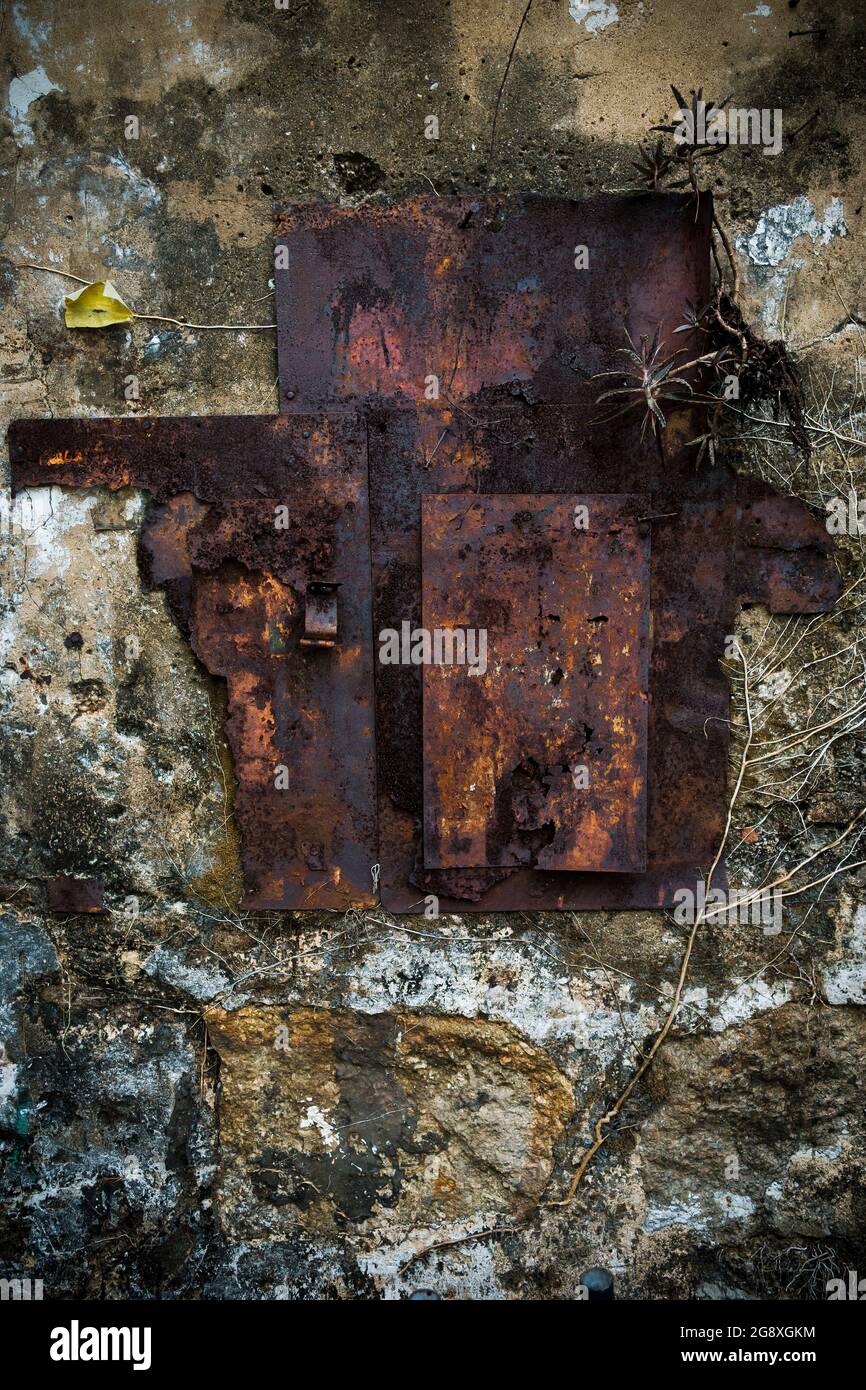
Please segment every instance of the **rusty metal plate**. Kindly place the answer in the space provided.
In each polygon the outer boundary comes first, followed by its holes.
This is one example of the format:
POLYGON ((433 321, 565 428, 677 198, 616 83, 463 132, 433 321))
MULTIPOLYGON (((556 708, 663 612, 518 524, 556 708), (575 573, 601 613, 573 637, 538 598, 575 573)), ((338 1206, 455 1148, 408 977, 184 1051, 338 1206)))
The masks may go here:
POLYGON ((575 405, 527 408, 484 399, 460 410, 371 412, 369 429, 375 630, 422 625, 421 510, 425 495, 504 492, 533 494, 644 493, 651 534, 649 590, 652 630, 649 670, 646 865, 644 873, 567 872, 527 868, 427 868, 423 850, 424 780, 421 667, 376 663, 377 743, 382 900, 392 911, 416 911, 430 892, 439 898, 440 911, 646 907, 669 905, 676 890, 702 879, 719 843, 727 801, 729 686, 720 661, 741 601, 761 601, 777 612, 819 612, 831 607, 840 589, 829 535, 807 508, 724 466, 696 468, 688 442, 701 431, 696 410, 672 417, 664 460, 635 420, 593 425, 595 383, 579 384, 575 405))
MULTIPOLYGON (((665 339, 682 323, 686 300, 703 306, 709 294, 711 197, 704 197, 696 211, 693 197, 675 193, 643 197, 604 196, 581 201, 535 195, 430 197, 390 206, 369 204, 358 210, 311 203, 283 212, 277 219, 275 276, 281 410, 304 410, 341 402, 428 406, 432 399, 464 401, 499 386, 532 401, 570 401, 576 379, 610 367, 627 327, 635 339, 660 327, 665 339)), ((688 351, 695 339, 685 333, 674 341, 688 351)))
POLYGON ((11 427, 14 485, 143 486, 155 499, 140 545, 142 572, 165 590, 171 610, 203 662, 229 685, 228 735, 239 780, 236 802, 249 907, 341 907, 371 903, 369 865, 380 860, 382 903, 393 911, 411 911, 432 891, 445 911, 658 906, 702 877, 718 846, 726 803, 728 686, 718 662, 742 601, 765 601, 776 612, 819 612, 831 607, 840 589, 827 531, 804 506, 717 463, 696 468, 692 442, 705 428, 699 408, 672 410, 661 448, 633 415, 599 423, 593 372, 611 368, 626 335, 654 334, 695 357, 695 334, 673 335, 688 307, 709 300, 711 196, 651 195, 575 202, 526 196, 430 199, 386 208, 296 208, 278 221, 278 240, 288 251, 288 269, 276 269, 282 420, 241 417, 181 420, 23 422, 11 427), (516 866, 427 868, 423 843, 422 679, 419 667, 375 663, 378 839, 376 855, 369 568, 365 550, 369 475, 374 631, 421 623, 421 498, 433 494, 634 494, 647 496, 652 538, 649 590, 652 633, 647 734, 645 872, 596 872, 516 866), (284 500, 295 519, 287 538, 269 523, 284 500), (267 773, 283 761, 295 778, 277 795, 267 773), (331 407, 363 405, 363 420, 354 422, 331 407), (586 269, 574 264, 580 246, 588 250, 586 269))
POLYGON ((14 486, 140 487, 152 496, 140 543, 140 567, 148 585, 165 589, 172 613, 208 672, 226 681, 228 696, 227 732, 237 779, 234 812, 240 832, 247 908, 340 908, 373 903, 371 869, 377 858, 367 470, 364 427, 343 415, 300 417, 17 422, 9 434, 14 486))
POLYGON ((423 666, 424 861, 426 869, 525 867, 555 870, 637 873, 645 868, 646 724, 649 609, 649 525, 642 520, 647 499, 630 496, 479 495, 460 493, 422 498, 422 624, 431 639, 432 659, 423 666))
POLYGON ((105 912, 103 885, 98 879, 87 879, 61 875, 48 880, 46 887, 47 910, 52 913, 89 914, 100 914, 105 912))

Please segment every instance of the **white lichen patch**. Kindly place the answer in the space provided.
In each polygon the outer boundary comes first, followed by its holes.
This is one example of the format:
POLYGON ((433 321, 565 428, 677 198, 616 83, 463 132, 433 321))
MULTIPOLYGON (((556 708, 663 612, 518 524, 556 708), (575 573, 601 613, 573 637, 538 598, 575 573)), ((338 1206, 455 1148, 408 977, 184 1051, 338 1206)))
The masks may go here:
POLYGON ((358 1267, 379 1286, 385 1301, 400 1300, 419 1286, 419 1269, 424 1269, 423 1285, 444 1299, 457 1296, 462 1300, 484 1301, 505 1299, 507 1294, 498 1276, 496 1250, 489 1242, 466 1240, 471 1234, 502 1224, 501 1214, 491 1211, 477 1216, 470 1221, 446 1223, 435 1228, 419 1228, 403 1239, 397 1238, 373 1251, 358 1253, 358 1267), (436 1260, 425 1260, 422 1265, 406 1264, 421 1252, 441 1244, 436 1260), (449 1247, 448 1241, 459 1242, 449 1247))
POLYGON ((165 945, 157 948, 142 963, 141 968, 146 974, 188 994, 199 1001, 210 1001, 227 992, 231 987, 231 981, 215 962, 209 960, 206 964, 190 965, 183 959, 182 948, 165 945))
POLYGON ((761 976, 737 983, 734 988, 724 993, 713 1010, 712 1023, 714 1031, 721 1032, 728 1028, 737 1026, 760 1014, 780 1007, 794 997, 795 991, 791 982, 782 980, 769 983, 761 976))
POLYGON ((833 238, 847 235, 842 202, 838 197, 832 198, 825 208, 822 217, 818 217, 814 206, 807 196, 800 194, 791 203, 772 206, 762 213, 752 235, 739 235, 736 241, 737 250, 759 266, 776 266, 787 257, 795 241, 802 236, 807 236, 817 245, 827 245, 833 238))
POLYGON ((755 1203, 747 1194, 729 1191, 727 1192, 716 1192, 712 1194, 712 1199, 722 1217, 732 1221, 743 1221, 752 1216, 755 1210, 755 1203))
MULTIPOLYGON (((765 3, 758 3, 753 11, 744 12, 743 18, 754 21, 761 19, 766 19, 770 17, 772 13, 771 7, 765 3)), ((748 26, 752 32, 757 32, 757 25, 753 22, 748 26)))
POLYGON ((841 930, 840 957, 824 966, 822 972, 824 993, 828 1003, 833 1005, 854 1004, 866 1004, 866 906, 859 905, 849 925, 841 930))
POLYGON ((35 101, 53 91, 59 91, 63 89, 48 77, 43 67, 39 65, 27 74, 12 79, 9 85, 7 107, 16 137, 22 144, 34 144, 34 138, 29 121, 29 108, 35 101))
POLYGON ((648 1233, 653 1233, 671 1226, 684 1226, 699 1230, 706 1229, 710 1219, 699 1199, 690 1193, 686 1199, 673 1201, 663 1206, 655 1205, 649 1207, 643 1221, 643 1230, 648 1233))
POLYGON ((562 1040, 592 1053, 601 1065, 615 1058, 628 1043, 623 1034, 623 1018, 633 1036, 641 1036, 658 1024, 658 1012, 648 1005, 633 1002, 631 982, 592 970, 573 978, 531 941, 505 940, 492 943, 460 938, 435 950, 420 942, 402 940, 399 935, 376 942, 366 955, 349 988, 346 1003, 364 1012, 379 1012, 396 1007, 430 1008, 436 1011, 509 1022, 537 1044, 562 1040), (616 988, 619 1007, 610 994, 616 988))
POLYGON ((19 1069, 18 1065, 7 1058, 4 1044, 0 1041, 0 1104, 11 1100, 17 1095, 19 1069))
POLYGON ((315 1129, 321 1137, 324 1147, 328 1150, 336 1149, 338 1142, 338 1135, 335 1126, 331 1123, 318 1105, 310 1104, 307 1108, 305 1115, 301 1117, 299 1124, 300 1130, 315 1129))
POLYGON ((793 278, 804 263, 801 259, 795 257, 777 269, 755 266, 753 276, 760 294, 760 303, 758 307, 758 319, 761 327, 767 334, 775 337, 783 335, 785 328, 784 320, 788 298, 793 278))
POLYGON ((569 15, 578 25, 584 27, 589 34, 595 34, 618 22, 619 14, 617 5, 611 0, 569 0, 569 15))
POLYGON ((740 1223, 747 1220, 755 1213, 755 1202, 744 1193, 725 1191, 713 1191, 697 1194, 690 1192, 683 1198, 675 1199, 665 1205, 651 1205, 646 1212, 642 1229, 648 1233, 654 1233, 672 1226, 685 1226, 698 1232, 727 1223, 740 1223))

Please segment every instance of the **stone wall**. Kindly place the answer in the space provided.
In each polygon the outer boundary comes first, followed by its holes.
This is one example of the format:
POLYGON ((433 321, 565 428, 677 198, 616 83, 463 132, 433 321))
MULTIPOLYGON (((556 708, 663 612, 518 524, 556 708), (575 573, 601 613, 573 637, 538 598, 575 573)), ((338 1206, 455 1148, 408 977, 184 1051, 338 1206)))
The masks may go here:
MULTIPOLYGON (((827 1277, 865 1266, 862 1090, 866 956, 862 868, 787 902, 782 934, 718 922, 700 933, 676 1027, 568 1206, 556 1207, 592 1130, 661 1026, 672 999, 685 932, 661 912, 389 919, 383 912, 298 918, 242 914, 232 766, 223 735, 224 690, 199 667, 158 595, 142 591, 135 555, 144 497, 34 488, 12 501, 4 485, 0 781, 0 1275, 40 1276, 51 1296, 393 1298, 421 1286, 456 1299, 574 1298, 587 1265, 609 1266, 621 1297, 823 1296, 827 1277), (108 916, 50 915, 45 882, 59 873, 103 879, 108 916)), ((271 332, 212 332, 145 320, 104 332, 69 332, 59 310, 70 283, 23 262, 113 281, 135 310, 200 323, 272 323, 270 242, 274 204, 523 188, 574 197, 632 187, 638 144, 674 111, 669 83, 784 114, 781 153, 740 146, 709 166, 720 216, 736 248, 742 306, 766 338, 783 337, 799 363, 812 416, 815 452, 805 461, 779 427, 780 442, 721 441, 739 466, 763 470, 816 507, 857 481, 866 321, 862 279, 865 18, 840 0, 775 0, 765 5, 534 0, 500 89, 525 5, 467 1, 213 0, 129 5, 19 0, 2 20, 9 97, 3 120, 0 398, 5 417, 259 413, 277 410, 275 338, 271 332), (440 139, 424 138, 429 114, 438 116, 440 139)), ((832 720, 862 685, 856 588, 830 623, 743 614, 739 640, 758 654, 762 740, 793 736, 818 707, 832 720)), ((853 729, 827 750, 804 791, 770 807, 756 767, 735 813, 731 878, 748 885, 841 836, 863 801, 862 745, 853 729)), ((862 572, 862 538, 841 538, 847 583, 862 572)))

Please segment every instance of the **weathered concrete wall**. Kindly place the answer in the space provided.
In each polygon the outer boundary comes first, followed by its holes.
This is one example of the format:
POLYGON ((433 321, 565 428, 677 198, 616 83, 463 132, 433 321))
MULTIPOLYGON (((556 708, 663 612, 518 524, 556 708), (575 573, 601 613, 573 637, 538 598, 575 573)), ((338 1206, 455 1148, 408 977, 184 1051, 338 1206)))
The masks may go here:
MULTIPOLYGON (((567 1208, 536 1204, 562 1194, 589 1132, 665 1019, 685 933, 661 913, 389 921, 381 912, 318 920, 241 916, 231 765, 222 734, 223 692, 203 674, 157 595, 142 592, 135 558, 143 499, 40 489, 1 504, 5 567, 0 694, 2 741, 0 999, 0 1274, 31 1272, 53 1293, 105 1296, 395 1297, 420 1284, 455 1298, 573 1297, 585 1266, 609 1265, 623 1296, 822 1295, 829 1275, 865 1265, 861 1072, 866 984, 862 869, 787 903, 782 934, 709 923, 699 940, 680 1018, 657 1064, 567 1208), (58 872, 101 877, 110 917, 52 917, 45 912, 45 880, 58 872), (496 1227, 494 1236, 448 1245, 467 1233, 496 1227)), ((202 323, 269 323, 271 206, 315 197, 348 201, 483 188, 581 194, 630 187, 638 142, 673 110, 668 83, 783 113, 785 136, 778 157, 744 146, 710 167, 721 217, 736 243, 744 306, 768 337, 783 335, 802 365, 814 418, 836 427, 807 465, 791 447, 726 441, 733 456, 819 505, 857 481, 866 348, 862 289, 864 18, 843 1, 760 5, 536 0, 526 17, 490 140, 498 90, 525 5, 433 4, 236 0, 130 6, 20 0, 3 14, 9 97, 1 132, 4 174, 0 394, 6 416, 265 412, 277 409, 274 335, 195 331, 145 321, 103 333, 69 333, 58 310, 70 282, 19 267, 26 261, 114 281, 135 309, 202 323), (439 116, 440 140, 423 138, 427 115, 439 116), (139 139, 124 138, 127 116, 139 118, 139 139)), ((750 610, 740 636, 758 660, 763 740, 796 731, 817 707, 833 719, 860 688, 858 590, 832 623, 795 624, 750 610)), ((838 836, 862 802, 862 747, 854 730, 832 745, 804 790, 770 809, 757 767, 736 815, 732 874, 751 884, 838 836)), ((842 540, 849 582, 862 570, 862 538, 842 540)))

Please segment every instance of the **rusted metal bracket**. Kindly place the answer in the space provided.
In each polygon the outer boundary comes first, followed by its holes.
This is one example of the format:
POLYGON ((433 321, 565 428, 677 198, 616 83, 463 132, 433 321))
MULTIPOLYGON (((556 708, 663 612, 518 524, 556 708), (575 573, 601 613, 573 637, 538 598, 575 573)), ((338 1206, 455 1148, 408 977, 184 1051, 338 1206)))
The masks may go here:
POLYGON ((300 640, 300 646, 307 646, 332 648, 336 643, 338 632, 338 612, 337 601, 339 582, 327 581, 310 581, 306 588, 305 617, 304 635, 300 640))

